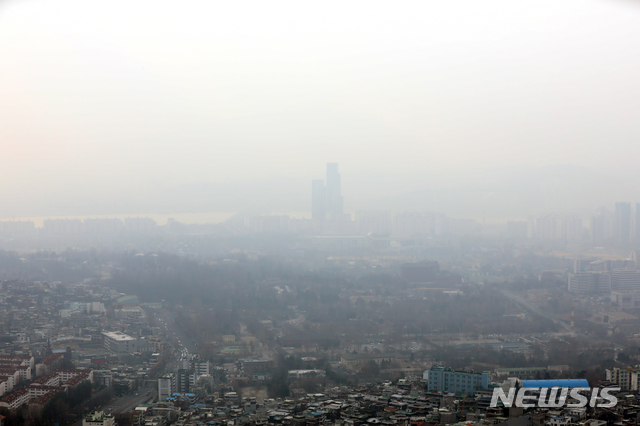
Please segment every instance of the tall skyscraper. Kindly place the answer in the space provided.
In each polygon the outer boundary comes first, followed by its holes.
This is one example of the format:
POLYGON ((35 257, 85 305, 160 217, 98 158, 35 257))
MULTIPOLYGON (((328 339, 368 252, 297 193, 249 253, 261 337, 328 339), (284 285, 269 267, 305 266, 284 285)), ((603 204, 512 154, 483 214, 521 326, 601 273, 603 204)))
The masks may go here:
POLYGON ((640 243, 640 203, 636 203, 635 208, 635 240, 640 243))
POLYGON ((323 180, 312 180, 312 219, 317 220, 324 220, 326 216, 326 190, 325 185, 323 180))
POLYGON ((343 198, 341 192, 341 181, 337 163, 327 163, 326 180, 326 209, 329 214, 343 214, 343 198))
POLYGON ((630 243, 631 231, 631 203, 627 202, 616 202, 615 207, 615 241, 623 245, 627 245, 630 243))

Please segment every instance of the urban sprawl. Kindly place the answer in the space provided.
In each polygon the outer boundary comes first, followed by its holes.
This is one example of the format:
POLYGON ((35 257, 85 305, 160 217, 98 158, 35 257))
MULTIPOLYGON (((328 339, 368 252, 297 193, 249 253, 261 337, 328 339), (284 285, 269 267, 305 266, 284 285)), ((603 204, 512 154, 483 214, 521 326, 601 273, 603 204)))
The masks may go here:
POLYGON ((337 164, 328 164, 326 179, 311 182, 311 218, 303 219, 280 215, 237 215, 222 224, 188 225, 173 221, 158 226, 151 218, 47 219, 40 228, 30 221, 0 221, 0 406, 0 421, 7 425, 175 425, 398 426, 449 425, 637 425, 640 412, 640 208, 617 202, 613 211, 601 208, 590 219, 555 215, 491 225, 435 213, 364 211, 345 214, 337 164), (496 390, 516 396, 522 388, 531 389, 531 401, 544 401, 546 386, 582 389, 566 393, 566 402, 535 403, 530 407, 491 402, 496 390), (609 408, 602 399, 612 387, 617 403, 609 408), (577 407, 575 394, 594 400, 577 407))

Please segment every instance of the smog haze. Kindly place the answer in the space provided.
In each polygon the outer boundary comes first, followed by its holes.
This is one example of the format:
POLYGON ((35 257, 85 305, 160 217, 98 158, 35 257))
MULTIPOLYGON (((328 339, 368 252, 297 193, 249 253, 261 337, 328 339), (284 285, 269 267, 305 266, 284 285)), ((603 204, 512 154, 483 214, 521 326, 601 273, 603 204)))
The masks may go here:
POLYGON ((1 1, 0 6, 0 124, 3 146, 0 162, 2 217, 218 212, 307 212, 310 207, 310 180, 322 176, 325 162, 340 162, 346 210, 371 209, 428 210, 466 217, 518 217, 549 212, 589 214, 596 207, 619 200, 633 201, 640 188, 635 172, 640 149, 640 79, 636 78, 640 63, 640 8, 631 1, 547 1, 347 2, 259 2, 43 1, 1 1))

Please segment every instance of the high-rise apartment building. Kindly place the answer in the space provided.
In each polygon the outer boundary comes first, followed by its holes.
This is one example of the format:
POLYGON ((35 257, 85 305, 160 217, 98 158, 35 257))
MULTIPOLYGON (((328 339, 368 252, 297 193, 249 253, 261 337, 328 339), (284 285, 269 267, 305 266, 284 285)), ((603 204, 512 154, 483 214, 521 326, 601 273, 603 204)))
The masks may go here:
POLYGON ((336 214, 343 214, 343 197, 341 193, 341 179, 337 163, 327 163, 326 176, 326 209, 329 215, 336 214))
POLYGON ((312 219, 317 220, 324 220, 326 217, 326 190, 325 185, 323 180, 312 180, 312 219))
POLYGON ((591 239, 594 244, 604 244, 611 240, 614 236, 614 215, 602 206, 591 219, 591 239))
POLYGON ((561 238, 562 232, 562 221, 560 217, 553 215, 548 215, 536 219, 535 228, 535 238, 542 240, 556 240, 561 238))
POLYGON ((356 213, 356 221, 358 233, 361 235, 366 235, 370 233, 379 234, 391 234, 391 214, 387 211, 360 211, 356 213))
POLYGON ((582 218, 574 216, 564 216, 562 219, 562 224, 561 235, 563 242, 574 242, 583 240, 585 233, 585 229, 582 218))
POLYGON ((147 217, 141 218, 134 217, 136 218, 124 218, 124 229, 129 232, 138 233, 151 233, 157 230, 157 223, 152 219, 147 217))
POLYGON ((407 212, 405 213, 400 213, 395 215, 394 226, 394 233, 399 236, 432 235, 440 234, 439 229, 440 218, 437 214, 429 213, 423 213, 407 212))
POLYGON ((631 234, 631 203, 627 202, 616 202, 615 207, 615 242, 624 246, 630 244, 631 234))
POLYGON ((640 242, 640 203, 636 203, 635 208, 635 241, 640 242))
POLYGON ((117 234, 123 230, 123 221, 119 219, 115 218, 111 219, 106 218, 102 219, 90 219, 88 218, 83 221, 84 227, 84 232, 88 234, 104 234, 102 235, 111 234, 117 234))
POLYGON ((20 237, 35 234, 35 225, 33 221, 0 221, 0 235, 13 236, 20 236, 20 237))
POLYGON ((45 219, 43 226, 43 232, 50 235, 80 235, 83 230, 83 224, 81 219, 45 219))

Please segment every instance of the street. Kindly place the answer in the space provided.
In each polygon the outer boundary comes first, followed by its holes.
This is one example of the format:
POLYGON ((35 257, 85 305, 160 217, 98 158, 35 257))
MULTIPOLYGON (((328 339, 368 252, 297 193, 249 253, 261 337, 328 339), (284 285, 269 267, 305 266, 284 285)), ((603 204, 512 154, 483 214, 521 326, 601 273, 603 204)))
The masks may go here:
MULTIPOLYGON (((146 311, 155 317, 159 326, 167 336, 169 340, 176 339, 180 345, 190 353, 196 352, 196 345, 176 323, 172 314, 163 309, 155 309, 151 308, 146 311)), ((126 412, 136 407, 149 401, 153 394, 153 392, 156 388, 155 381, 149 381, 135 392, 131 394, 124 395, 113 400, 102 408, 105 413, 126 412)), ((177 360, 173 359, 165 366, 165 371, 174 371, 177 364, 177 360)), ((72 426, 79 426, 83 423, 81 419, 72 426)))
POLYGON ((189 337, 176 323, 172 314, 163 309, 149 309, 148 311, 154 314, 160 326, 169 338, 174 337, 182 347, 186 348, 189 353, 193 353, 197 352, 196 344, 189 337))
POLYGON ((502 290, 502 293, 508 298, 518 303, 522 306, 528 310, 533 312, 545 318, 549 319, 555 323, 561 326, 568 331, 571 331, 571 326, 565 322, 561 320, 554 315, 541 309, 541 308, 527 301, 521 297, 507 290, 502 290))

